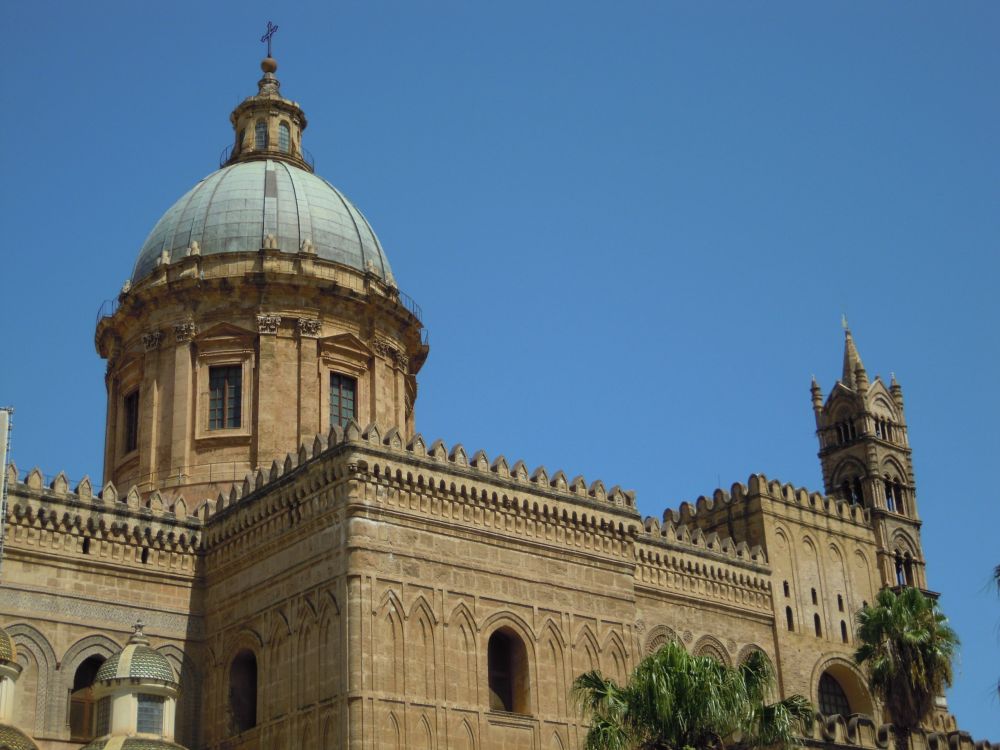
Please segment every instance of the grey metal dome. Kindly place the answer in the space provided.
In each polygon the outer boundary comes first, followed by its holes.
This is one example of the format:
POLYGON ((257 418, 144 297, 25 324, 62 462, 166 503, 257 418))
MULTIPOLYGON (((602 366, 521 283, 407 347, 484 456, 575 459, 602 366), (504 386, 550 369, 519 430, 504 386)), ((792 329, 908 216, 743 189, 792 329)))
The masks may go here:
POLYGON ((346 265, 363 272, 371 271, 394 285, 388 261, 374 232, 364 216, 332 185, 319 177, 284 161, 267 159, 234 163, 207 176, 172 206, 158 222, 142 246, 132 274, 132 283, 137 282, 154 270, 165 250, 173 263, 186 256, 195 241, 202 255, 261 250, 270 234, 274 236, 278 250, 290 253, 298 253, 305 242, 310 242, 318 258, 346 265))

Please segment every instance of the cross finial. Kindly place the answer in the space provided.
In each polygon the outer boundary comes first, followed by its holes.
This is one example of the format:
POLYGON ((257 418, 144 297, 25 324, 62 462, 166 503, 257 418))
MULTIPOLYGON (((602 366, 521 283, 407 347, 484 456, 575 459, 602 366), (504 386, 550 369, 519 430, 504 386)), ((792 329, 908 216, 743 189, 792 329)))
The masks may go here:
POLYGON ((143 630, 144 624, 142 620, 138 619, 134 625, 133 628, 134 635, 139 636, 143 636, 143 630))
POLYGON ((267 44, 267 56, 271 58, 271 42, 273 35, 277 32, 279 27, 275 25, 269 20, 267 24, 267 28, 266 33, 262 36, 260 41, 267 44))
POLYGON ((847 316, 846 314, 842 314, 842 326, 845 331, 849 329, 847 316))

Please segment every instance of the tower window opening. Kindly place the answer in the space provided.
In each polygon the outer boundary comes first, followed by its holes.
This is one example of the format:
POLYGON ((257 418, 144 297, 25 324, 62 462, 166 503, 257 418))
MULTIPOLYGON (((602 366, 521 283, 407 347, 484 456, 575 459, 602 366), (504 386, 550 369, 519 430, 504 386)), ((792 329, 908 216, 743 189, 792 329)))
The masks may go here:
POLYGON ((883 437, 883 421, 879 419, 876 419, 874 424, 875 428, 875 435, 878 439, 883 437))
POLYGON ((897 585, 902 586, 907 586, 907 580, 903 560, 901 555, 898 552, 895 557, 895 570, 897 585))
POLYGON ((847 425, 847 432, 849 440, 854 440, 856 437, 856 428, 853 420, 848 420, 847 425))
POLYGON ((849 638, 848 637, 848 631, 846 622, 842 620, 840 624, 842 640, 843 643, 848 643, 849 638))
POLYGON ((792 609, 790 606, 785 608, 787 630, 790 632, 794 632, 794 621, 792 609))
POLYGON ((85 555, 89 554, 90 550, 90 537, 84 537, 82 544, 82 553, 85 555))
POLYGON ((231 733, 236 735, 257 726, 257 661, 255 656, 250 650, 242 650, 236 656, 231 664, 229 678, 229 701, 230 707, 231 733))
POLYGON ((142 564, 147 564, 149 560, 149 547, 143 547, 141 554, 141 560, 142 564))
POLYGON ((244 128, 239 131, 238 138, 236 144, 236 152, 237 154, 241 152, 244 146, 246 134, 246 129, 244 128))
POLYGON ((70 713, 69 719, 71 742, 86 742, 95 738, 95 706, 92 694, 92 685, 98 671, 105 660, 101 655, 93 655, 84 660, 75 671, 69 705, 70 713))
POLYGON ((240 365, 211 367, 209 371, 209 387, 210 391, 209 406, 209 429, 213 430, 218 429, 237 428, 241 427, 242 369, 240 365))
POLYGON ((838 611, 843 612, 844 610, 844 605, 843 596, 840 594, 837 595, 838 611))
POLYGON ((888 510, 892 511, 896 511, 896 499, 894 493, 894 485, 887 475, 884 480, 884 484, 886 500, 886 505, 888 510))
POLYGON ((137 449, 138 445, 139 409, 139 392, 137 388, 123 398, 124 424, 124 453, 127 454, 137 449))
POLYGON ((863 506, 864 500, 863 490, 860 478, 855 478, 852 485, 852 503, 863 506))
POLYGON ((265 122, 261 120, 256 122, 255 127, 255 149, 260 150, 266 149, 268 145, 268 137, 267 126, 265 122))
POLYGON ((821 677, 819 683, 819 712, 827 716, 834 715, 839 715, 846 718, 851 715, 850 703, 840 683, 828 673, 824 673, 821 677))
POLYGON ((163 696, 158 696, 138 694, 137 731, 141 733, 162 734, 163 730, 163 718, 164 700, 163 696))
POLYGON ((349 422, 356 417, 357 395, 357 380, 348 376, 337 373, 331 373, 330 380, 330 424, 346 427, 349 422))
POLYGON ((822 637, 822 633, 821 622, 819 614, 814 614, 814 623, 815 633, 816 637, 822 637))
POLYGON ((290 130, 288 124, 283 122, 279 124, 279 150, 284 153, 289 153, 290 149, 290 130))
POLYGON ((523 642, 514 632, 502 627, 491 635, 488 644, 488 679, 490 703, 490 710, 524 714, 528 713, 528 701, 527 656, 523 642))
POLYGON ((790 596, 790 586, 788 581, 784 581, 783 584, 783 590, 785 598, 790 596))
POLYGON ((897 512, 904 515, 906 512, 903 494, 903 488, 900 482, 896 481, 893 486, 897 512))
POLYGON ((915 586, 914 574, 913 561, 909 554, 904 556, 903 565, 904 578, 907 586, 915 586))
POLYGON ((814 605, 818 604, 818 600, 817 591, 814 587, 811 590, 811 598, 812 602, 814 605))

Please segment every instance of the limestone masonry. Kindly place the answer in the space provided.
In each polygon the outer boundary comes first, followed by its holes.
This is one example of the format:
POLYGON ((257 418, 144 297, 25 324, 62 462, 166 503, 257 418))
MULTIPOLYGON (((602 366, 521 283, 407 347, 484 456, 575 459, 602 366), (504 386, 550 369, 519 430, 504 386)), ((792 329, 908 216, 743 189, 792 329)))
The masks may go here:
MULTIPOLYGON (((97 325, 95 344, 107 364, 107 413, 103 486, 10 467, 0 599, 0 750, 89 748, 491 750, 580 748, 586 728, 568 692, 574 677, 595 667, 623 681, 639 659, 670 639, 732 666, 757 649, 774 664, 781 694, 803 693, 821 710, 810 745, 888 748, 890 733, 854 662, 855 613, 884 586, 927 587, 916 492, 901 386, 870 378, 847 331, 843 373, 827 396, 811 384, 825 491, 813 493, 757 475, 655 518, 641 518, 630 491, 438 441, 429 445, 416 430, 417 376, 429 352, 419 307, 399 290, 385 253, 365 217, 335 188, 317 176, 301 140, 307 121, 299 105, 283 97, 269 56, 257 92, 233 111, 234 141, 221 166, 170 207, 142 246, 131 278, 97 325)), ((931 723, 913 738, 916 750, 972 750, 941 697, 931 723)))

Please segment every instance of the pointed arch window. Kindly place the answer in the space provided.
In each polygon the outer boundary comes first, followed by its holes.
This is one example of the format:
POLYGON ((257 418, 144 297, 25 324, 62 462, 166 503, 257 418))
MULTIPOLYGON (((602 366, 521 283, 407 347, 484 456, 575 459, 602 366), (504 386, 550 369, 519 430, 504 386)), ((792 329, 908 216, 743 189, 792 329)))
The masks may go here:
POLYGON ((896 511, 896 498, 894 492, 894 484, 887 474, 884 479, 884 485, 886 500, 886 508, 891 511, 896 511))
POLYGON ((528 714, 528 669, 526 648, 516 633, 507 628, 500 628, 491 635, 488 642, 488 677, 490 709, 496 711, 503 711, 522 714, 528 714))
POLYGON ((821 622, 819 614, 814 614, 814 623, 815 633, 816 637, 822 637, 822 633, 821 622))
POLYGON ((794 632, 794 620, 792 608, 789 606, 785 608, 787 630, 790 632, 794 632))
POLYGON ((262 150, 267 148, 268 144, 268 135, 266 123, 262 120, 255 122, 255 149, 262 150))
POLYGON ((288 124, 282 121, 279 125, 279 150, 284 153, 290 153, 290 130, 288 124))
POLYGON ((250 650, 242 650, 236 656, 231 664, 229 672, 229 696, 231 729, 231 734, 238 734, 255 727, 257 723, 257 687, 258 673, 256 656, 250 650))

